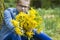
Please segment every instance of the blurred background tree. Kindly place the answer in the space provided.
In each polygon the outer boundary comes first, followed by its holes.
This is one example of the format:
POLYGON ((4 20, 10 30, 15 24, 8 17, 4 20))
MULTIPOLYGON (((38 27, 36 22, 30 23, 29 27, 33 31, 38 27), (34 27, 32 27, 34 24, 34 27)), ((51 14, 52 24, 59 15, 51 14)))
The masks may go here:
POLYGON ((0 30, 2 27, 3 22, 3 18, 4 6, 4 0, 0 0, 0 30))
MULTIPOLYGON (((31 0, 31 6, 35 8, 45 8, 46 9, 51 8, 60 7, 60 0, 31 0)), ((4 0, 4 1, 6 8, 11 7, 16 7, 15 0, 11 1, 13 0, 4 0)))
POLYGON ((31 6, 35 7, 36 8, 51 8, 49 7, 53 8, 58 7, 60 6, 60 0, 31 0, 31 6))

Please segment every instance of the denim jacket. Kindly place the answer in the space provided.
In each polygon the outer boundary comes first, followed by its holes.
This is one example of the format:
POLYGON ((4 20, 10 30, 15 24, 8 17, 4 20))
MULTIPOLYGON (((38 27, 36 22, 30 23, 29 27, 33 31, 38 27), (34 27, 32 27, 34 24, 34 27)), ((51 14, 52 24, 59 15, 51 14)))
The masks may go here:
POLYGON ((4 13, 4 22, 2 26, 2 29, 0 31, 0 39, 2 40, 12 32, 14 32, 13 27, 14 29, 14 27, 10 21, 13 19, 15 19, 15 17, 18 13, 19 12, 15 9, 17 8, 9 8, 5 10, 4 13))

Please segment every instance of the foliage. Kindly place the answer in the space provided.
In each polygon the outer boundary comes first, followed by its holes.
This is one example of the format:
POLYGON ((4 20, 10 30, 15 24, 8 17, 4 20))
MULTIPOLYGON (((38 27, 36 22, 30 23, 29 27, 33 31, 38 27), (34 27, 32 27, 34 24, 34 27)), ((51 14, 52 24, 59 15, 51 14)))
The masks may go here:
POLYGON ((16 5, 15 0, 11 1, 13 0, 4 0, 5 9, 9 7, 15 7, 16 5))
POLYGON ((47 9, 40 9, 42 8, 38 9, 39 13, 40 15, 41 13, 41 15, 44 19, 45 24, 45 28, 44 32, 45 32, 50 36, 52 36, 50 37, 54 40, 60 40, 60 8, 56 8, 52 9, 50 8, 46 10, 47 9))
MULTIPOLYGON (((31 6, 37 8, 46 8, 47 9, 51 7, 51 8, 60 7, 60 0, 31 0, 31 6)), ((16 7, 16 5, 15 0, 11 1, 13 0, 4 0, 5 6, 5 8, 12 7, 16 7)))

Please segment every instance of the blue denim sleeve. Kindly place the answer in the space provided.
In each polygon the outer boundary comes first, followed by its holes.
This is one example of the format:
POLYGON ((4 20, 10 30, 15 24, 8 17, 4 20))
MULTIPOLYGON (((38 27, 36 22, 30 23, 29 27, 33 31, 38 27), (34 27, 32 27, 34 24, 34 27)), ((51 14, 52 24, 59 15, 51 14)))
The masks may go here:
POLYGON ((12 19, 11 14, 9 10, 5 10, 4 13, 4 20, 7 27, 11 30, 14 28, 13 24, 11 22, 12 19))

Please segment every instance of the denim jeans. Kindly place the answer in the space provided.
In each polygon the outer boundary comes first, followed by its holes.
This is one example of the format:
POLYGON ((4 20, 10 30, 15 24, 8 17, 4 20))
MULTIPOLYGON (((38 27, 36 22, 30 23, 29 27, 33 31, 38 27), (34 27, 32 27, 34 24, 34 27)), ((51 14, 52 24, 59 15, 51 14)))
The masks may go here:
POLYGON ((7 36, 4 40, 21 40, 21 37, 16 34, 12 32, 11 34, 7 36))

